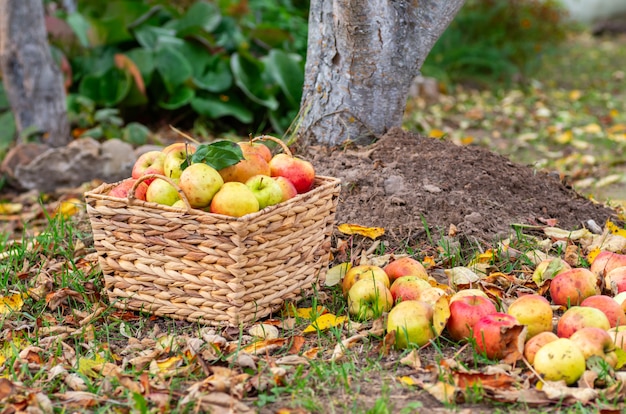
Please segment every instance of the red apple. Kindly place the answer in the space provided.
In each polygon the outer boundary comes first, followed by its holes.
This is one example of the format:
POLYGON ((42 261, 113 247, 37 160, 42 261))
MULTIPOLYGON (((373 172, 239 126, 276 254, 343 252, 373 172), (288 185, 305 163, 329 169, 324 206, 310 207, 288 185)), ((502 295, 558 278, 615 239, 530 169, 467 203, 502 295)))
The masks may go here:
POLYGON ((390 290, 394 299, 394 303, 409 300, 418 300, 422 290, 431 288, 431 284, 418 276, 408 275, 396 279, 391 283, 390 290))
POLYGON ((356 281, 366 278, 369 279, 375 279, 381 281, 388 289, 390 285, 388 277, 381 267, 373 265, 358 265, 350 268, 346 273, 342 280, 342 291, 345 296, 356 281))
POLYGON ((164 163, 164 175, 169 178, 178 179, 182 173, 181 164, 186 160, 189 155, 193 154, 196 150, 196 146, 186 143, 180 142, 169 145, 161 151, 165 154, 164 163))
POLYGON ((606 290, 614 294, 618 294, 626 291, 626 266, 621 266, 612 269, 606 274, 605 279, 605 286, 606 290))
POLYGON ((236 217, 241 217, 245 215, 259 211, 259 203, 251 189, 244 184, 239 182, 225 182, 213 197, 209 208, 211 213, 226 215, 236 217))
POLYGON ((309 162, 305 160, 297 158, 291 155, 282 153, 273 156, 269 163, 270 171, 272 176, 282 176, 290 180, 294 185, 299 194, 307 192, 313 187, 315 178, 315 171, 313 165, 309 162))
POLYGON ((209 206, 214 196, 220 189, 224 183, 221 177, 217 171, 209 165, 202 163, 196 163, 188 166, 181 174, 178 184, 179 188, 183 191, 189 203, 192 208, 204 208, 209 206))
MULTIPOLYGON (((149 151, 139 156, 133 167, 131 176, 136 179, 143 175, 154 174, 164 175, 164 166, 165 154, 161 151, 149 151)), ((146 179, 144 182, 148 185, 155 179, 146 179)))
POLYGON ((532 365, 534 361, 534 358, 538 350, 546 344, 560 338, 557 335, 550 331, 546 331, 538 334, 529 339, 525 344, 524 349, 524 356, 528 362, 532 365))
POLYGON ((592 307, 582 306, 574 306, 570 308, 562 315, 557 324, 557 335, 562 338, 569 338, 575 332, 585 327, 597 327, 606 330, 610 329, 610 324, 606 315, 598 309, 592 307))
POLYGON ((274 180, 278 183, 281 188, 282 192, 282 197, 281 202, 286 201, 294 197, 298 194, 296 189, 292 182, 287 179, 287 178, 278 176, 280 177, 274 177, 274 180))
POLYGON ((352 285, 348 292, 347 299, 349 313, 360 320, 366 320, 379 317, 385 312, 387 312, 393 307, 393 299, 389 290, 381 281, 370 278, 365 278, 357 281, 352 285))
POLYGON ((626 255, 612 252, 608 251, 601 251, 594 259, 590 266, 590 270, 599 277, 603 277, 607 275, 610 271, 618 267, 626 266, 626 255))
POLYGON ((247 155, 244 154, 244 159, 233 165, 219 170, 219 172, 225 182, 238 182, 245 183, 252 177, 258 175, 263 175, 270 176, 270 168, 267 161, 260 155, 256 153, 251 153, 247 155))
POLYGON ((446 324, 446 328, 451 338, 457 341, 468 339, 472 335, 472 331, 475 324, 484 316, 497 313, 497 309, 491 300, 481 296, 463 296, 450 303, 450 316, 446 324))
POLYGON ((523 353, 524 346, 524 342, 526 335, 526 327, 520 324, 513 316, 503 313, 494 313, 481 317, 474 325, 472 335, 476 346, 476 350, 492 360, 506 359, 511 362, 521 358, 523 353))
POLYGON ((599 292, 596 275, 589 270, 584 268, 573 268, 555 276, 551 282, 549 290, 553 303, 563 306, 573 306, 578 305, 586 298, 598 294, 599 292))
POLYGON ((471 288, 473 289, 466 289, 460 290, 454 293, 450 299, 450 302, 452 302, 466 296, 480 296, 489 299, 489 297, 483 290, 475 288, 471 288))
POLYGON ((261 156, 265 161, 269 163, 272 158, 272 153, 270 149, 264 144, 257 142, 242 141, 237 143, 240 147, 245 159, 246 155, 257 154, 261 156))
POLYGON ((424 302, 415 300, 409 300, 397 304, 392 308, 387 316, 387 322, 386 324, 387 332, 395 331, 395 347, 401 349, 406 348, 411 344, 422 346, 426 344, 437 336, 433 326, 433 317, 434 311, 432 306, 424 302))
POLYGON ((427 281, 428 277, 428 274, 425 268, 420 262, 413 258, 406 256, 392 261, 383 268, 388 275, 391 282, 396 279, 402 276, 412 275, 417 276, 427 281))
MULTIPOLYGON (((131 178, 123 181, 111 189, 108 195, 114 197, 123 198, 127 198, 129 192, 137 180, 131 178)), ((145 181, 140 183, 137 187, 135 191, 135 198, 141 200, 146 200, 146 194, 148 186, 145 181)))
POLYGON ((595 295, 587 298, 581 302, 581 306, 586 306, 596 308, 602 311, 607 317, 612 328, 618 325, 626 325, 626 315, 620 304, 616 300, 609 296, 603 295, 595 295))
POLYGON ((613 369, 619 361, 615 352, 615 344, 611 336, 606 330, 595 327, 585 327, 577 331, 569 338, 583 353, 586 360, 593 356, 598 356, 604 359, 613 369))
POLYGON ((616 295, 615 295, 613 299, 618 303, 619 303, 622 308, 626 314, 626 291, 623 292, 621 292, 616 295))
POLYGON ((552 331, 553 327, 552 321, 553 313, 551 306, 548 300, 539 294, 529 294, 517 298, 508 308, 507 313, 513 316, 522 324, 528 327, 527 331, 528 339, 544 331, 552 331))

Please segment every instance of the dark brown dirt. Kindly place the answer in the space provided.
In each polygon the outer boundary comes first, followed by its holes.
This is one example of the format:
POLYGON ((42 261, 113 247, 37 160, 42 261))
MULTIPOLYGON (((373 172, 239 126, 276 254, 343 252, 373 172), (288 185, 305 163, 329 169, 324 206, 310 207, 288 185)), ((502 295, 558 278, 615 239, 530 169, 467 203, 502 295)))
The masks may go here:
POLYGON ((481 242, 491 242, 505 237, 512 233, 512 224, 543 225, 547 223, 569 230, 583 227, 589 219, 602 226, 607 219, 616 215, 615 211, 583 197, 562 181, 557 173, 550 174, 517 164, 504 157, 480 147, 462 147, 448 141, 425 137, 395 127, 371 146, 327 149, 315 147, 309 150, 318 174, 336 176, 343 180, 336 222, 386 228, 386 238, 395 241, 417 238, 425 234, 425 222, 432 235, 447 234, 451 225, 456 226, 458 236, 481 242))

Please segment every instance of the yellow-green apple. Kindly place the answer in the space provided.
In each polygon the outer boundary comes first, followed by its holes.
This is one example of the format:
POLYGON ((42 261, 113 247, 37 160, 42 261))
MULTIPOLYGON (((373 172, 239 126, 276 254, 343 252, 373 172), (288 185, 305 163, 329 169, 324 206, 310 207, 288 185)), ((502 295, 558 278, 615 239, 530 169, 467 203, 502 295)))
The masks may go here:
POLYGON ((170 206, 180 199, 180 195, 177 189, 165 180, 161 179, 156 179, 151 182, 147 189, 146 196, 146 201, 153 202, 170 206))
POLYGON ((540 262, 536 267, 532 275, 532 279, 538 286, 542 286, 545 282, 545 281, 553 279, 556 275, 566 270, 571 269, 571 266, 561 258, 553 258, 549 259, 546 259, 540 262))
POLYGON ((475 324, 484 316, 497 313, 497 309, 492 301, 482 296, 463 296, 450 303, 450 316, 446 324, 446 328, 451 338, 457 341, 466 340, 472 336, 472 331, 475 324))
POLYGON ((596 274, 585 268, 573 268, 556 275, 552 280, 549 289, 553 303, 563 306, 573 306, 578 305, 586 298, 599 293, 596 274))
POLYGON ((347 298, 349 313, 360 320, 365 320, 380 317, 384 312, 388 312, 393 307, 393 299, 389 290, 383 282, 370 278, 364 278, 355 282, 351 287, 348 292, 347 298))
POLYGON ((247 180, 245 184, 250 188, 257 199, 259 203, 259 208, 262 209, 266 207, 280 203, 283 197, 283 191, 279 184, 271 177, 267 175, 255 175, 247 180))
POLYGON ((259 204, 257 199, 251 190, 245 184, 238 182, 225 182, 221 187, 218 192, 214 195, 210 205, 210 213, 226 215, 236 217, 241 217, 245 215, 259 211, 259 204))
POLYGON ((586 327, 577 331, 569 338, 582 352, 586 360, 593 356, 598 356, 605 360, 610 366, 614 368, 618 362, 618 358, 615 349, 616 347, 611 336, 606 330, 595 327, 586 327))
POLYGON ((395 331, 395 346, 400 349, 406 348, 411 344, 422 346, 437 336, 433 326, 433 317, 434 311, 432 306, 422 301, 416 300, 408 300, 397 304, 392 308, 387 316, 386 328, 388 332, 395 331))
MULTIPOLYGON (((133 166, 131 176, 136 179, 144 175, 155 174, 164 175, 164 164, 165 154, 161 151, 154 150, 146 152, 139 156, 133 166)), ((153 178, 143 181, 148 185, 154 180, 153 178)))
POLYGON ((412 275, 408 275, 406 276, 402 276, 394 280, 391 284, 390 289, 395 303, 408 300, 417 300, 424 289, 431 288, 430 283, 418 276, 412 275))
POLYGON ((246 155, 255 154, 261 155, 261 156, 268 164, 272 157, 272 153, 270 149, 265 144, 258 142, 242 141, 237 143, 240 147, 245 159, 246 155))
POLYGON ((527 341, 524 346, 524 356, 528 362, 532 365, 537 351, 546 344, 560 338, 554 333, 550 331, 544 331, 534 336, 527 341))
POLYGON ((271 176, 268 162, 260 155, 256 153, 252 153, 247 155, 244 154, 244 158, 235 164, 219 170, 219 172, 225 182, 236 182, 245 183, 247 180, 256 175, 264 175, 271 176))
POLYGON ((456 292, 452 295, 450 299, 450 303, 454 302, 454 301, 466 296, 481 296, 487 299, 489 299, 489 297, 483 290, 475 288, 471 288, 473 289, 464 289, 456 292))
POLYGON ((603 277, 607 275, 610 271, 618 267, 626 266, 626 255, 608 251, 602 251, 598 253, 592 262, 590 268, 591 271, 599 277, 603 277))
POLYGON ((446 293, 443 289, 436 287, 431 286, 424 289, 420 291, 417 300, 419 300, 427 303, 434 307, 437 302, 442 296, 446 295, 446 293))
POLYGON ((178 184, 179 188, 183 191, 189 203, 192 208, 203 208, 209 206, 214 196, 220 189, 224 183, 220 175, 215 169, 208 165, 203 163, 195 163, 188 166, 181 174, 178 184))
POLYGON ((546 344, 537 351, 534 358, 533 367, 541 376, 544 380, 551 381, 559 381, 563 380, 566 384, 571 385, 575 383, 582 375, 586 368, 586 361, 583 353, 570 339, 560 338, 546 344))
POLYGON ((611 269, 606 275, 605 278, 605 284, 606 290, 610 291, 613 294, 618 294, 626 291, 626 266, 622 266, 611 269))
MULTIPOLYGON (((123 181, 111 189, 108 195, 114 197, 123 198, 127 198, 129 192, 137 180, 131 178, 123 181)), ((148 186, 145 181, 140 183, 137 187, 135 191, 135 198, 141 200, 146 200, 146 194, 148 186)))
POLYGON ((388 289, 390 285, 388 276, 381 267, 373 265, 358 265, 352 267, 347 271, 342 280, 342 291, 344 295, 346 295, 354 283, 362 279, 375 279, 381 281, 388 289))
POLYGON ((164 163, 164 175, 169 178, 178 179, 182 173, 181 164, 192 154, 196 151, 196 147, 191 144, 180 142, 169 145, 161 151, 165 154, 164 163))
POLYGON ((287 154, 281 153, 273 156, 269 163, 271 173, 270 176, 282 176, 290 180, 294 185, 299 194, 307 192, 313 187, 315 178, 315 171, 313 165, 307 161, 287 154))
POLYGON ((614 327, 618 325, 626 325, 626 315, 620 304, 612 297, 605 295, 595 295, 587 298, 581 302, 581 306, 593 307, 602 311, 607 317, 610 323, 610 327, 614 327))
POLYGON ((298 194, 296 189, 292 182, 288 180, 288 179, 284 177, 279 176, 277 177, 273 177, 276 182, 280 185, 283 195, 281 202, 286 201, 294 197, 298 194))
POLYGON ((626 352, 626 326, 619 326, 617 327, 611 328, 607 330, 612 339, 612 340, 616 347, 620 348, 626 352))
POLYGON ((568 338, 575 332, 585 327, 597 327, 606 330, 610 329, 610 324, 606 315, 600 310, 592 307, 582 306, 572 306, 566 311, 562 315, 557 324, 557 335, 562 338, 568 338))
POLYGON ((185 203, 182 199, 180 199, 174 203, 171 207, 179 208, 187 210, 187 207, 185 203))
POLYGON ((530 294, 519 297, 513 301, 506 312, 513 316, 522 324, 527 326, 527 338, 531 338, 541 332, 548 331, 552 331, 553 327, 552 319, 553 313, 550 303, 546 298, 538 294, 530 294))
POLYGON ((626 291, 622 292, 621 292, 614 296, 613 299, 618 303, 619 303, 622 308, 625 312, 626 314, 626 291))
POLYGON ((504 313, 499 312, 486 315, 479 319, 474 325, 472 331, 472 337, 475 342, 476 350, 490 359, 497 360, 505 358, 512 362, 522 358, 527 328, 519 323, 514 316, 504 313))
POLYGON ((428 273, 422 264, 417 260, 411 257, 405 256, 392 261, 384 267, 384 269, 388 276, 391 282, 396 279, 402 276, 412 275, 417 276, 427 281, 428 277, 428 273))

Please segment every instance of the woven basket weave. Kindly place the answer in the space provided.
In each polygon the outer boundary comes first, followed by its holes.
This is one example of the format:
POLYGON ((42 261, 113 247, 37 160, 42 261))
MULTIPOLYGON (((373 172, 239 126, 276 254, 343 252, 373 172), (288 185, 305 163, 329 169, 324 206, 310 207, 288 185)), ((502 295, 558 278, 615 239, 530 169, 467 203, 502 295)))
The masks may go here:
POLYGON ((106 195, 117 184, 104 184, 85 194, 86 203, 100 265, 104 275, 106 291, 111 303, 118 308, 145 311, 158 315, 218 326, 247 324, 278 309, 288 300, 296 300, 309 293, 324 279, 329 260, 330 241, 341 183, 337 178, 318 176, 313 189, 287 201, 239 218, 213 214, 194 209, 181 209, 134 199, 122 199, 106 195))

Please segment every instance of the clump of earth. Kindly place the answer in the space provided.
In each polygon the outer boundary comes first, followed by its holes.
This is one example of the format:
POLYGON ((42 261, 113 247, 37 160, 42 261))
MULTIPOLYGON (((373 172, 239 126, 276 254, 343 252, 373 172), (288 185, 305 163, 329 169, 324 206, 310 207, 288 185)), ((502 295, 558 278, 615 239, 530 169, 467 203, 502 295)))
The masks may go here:
POLYGON ((425 137, 395 127, 373 144, 366 146, 349 145, 339 148, 310 147, 307 156, 315 165, 318 174, 334 176, 342 179, 342 189, 336 215, 337 222, 384 228, 386 238, 393 241, 409 240, 424 237, 426 230, 435 236, 448 234, 451 229, 460 237, 487 243, 507 237, 513 233, 512 225, 516 224, 544 226, 549 225, 571 230, 585 227, 590 219, 602 227, 607 219, 615 219, 616 211, 582 196, 564 182, 558 173, 539 171, 527 166, 514 163, 505 157, 476 146, 460 146, 448 141, 425 137))

